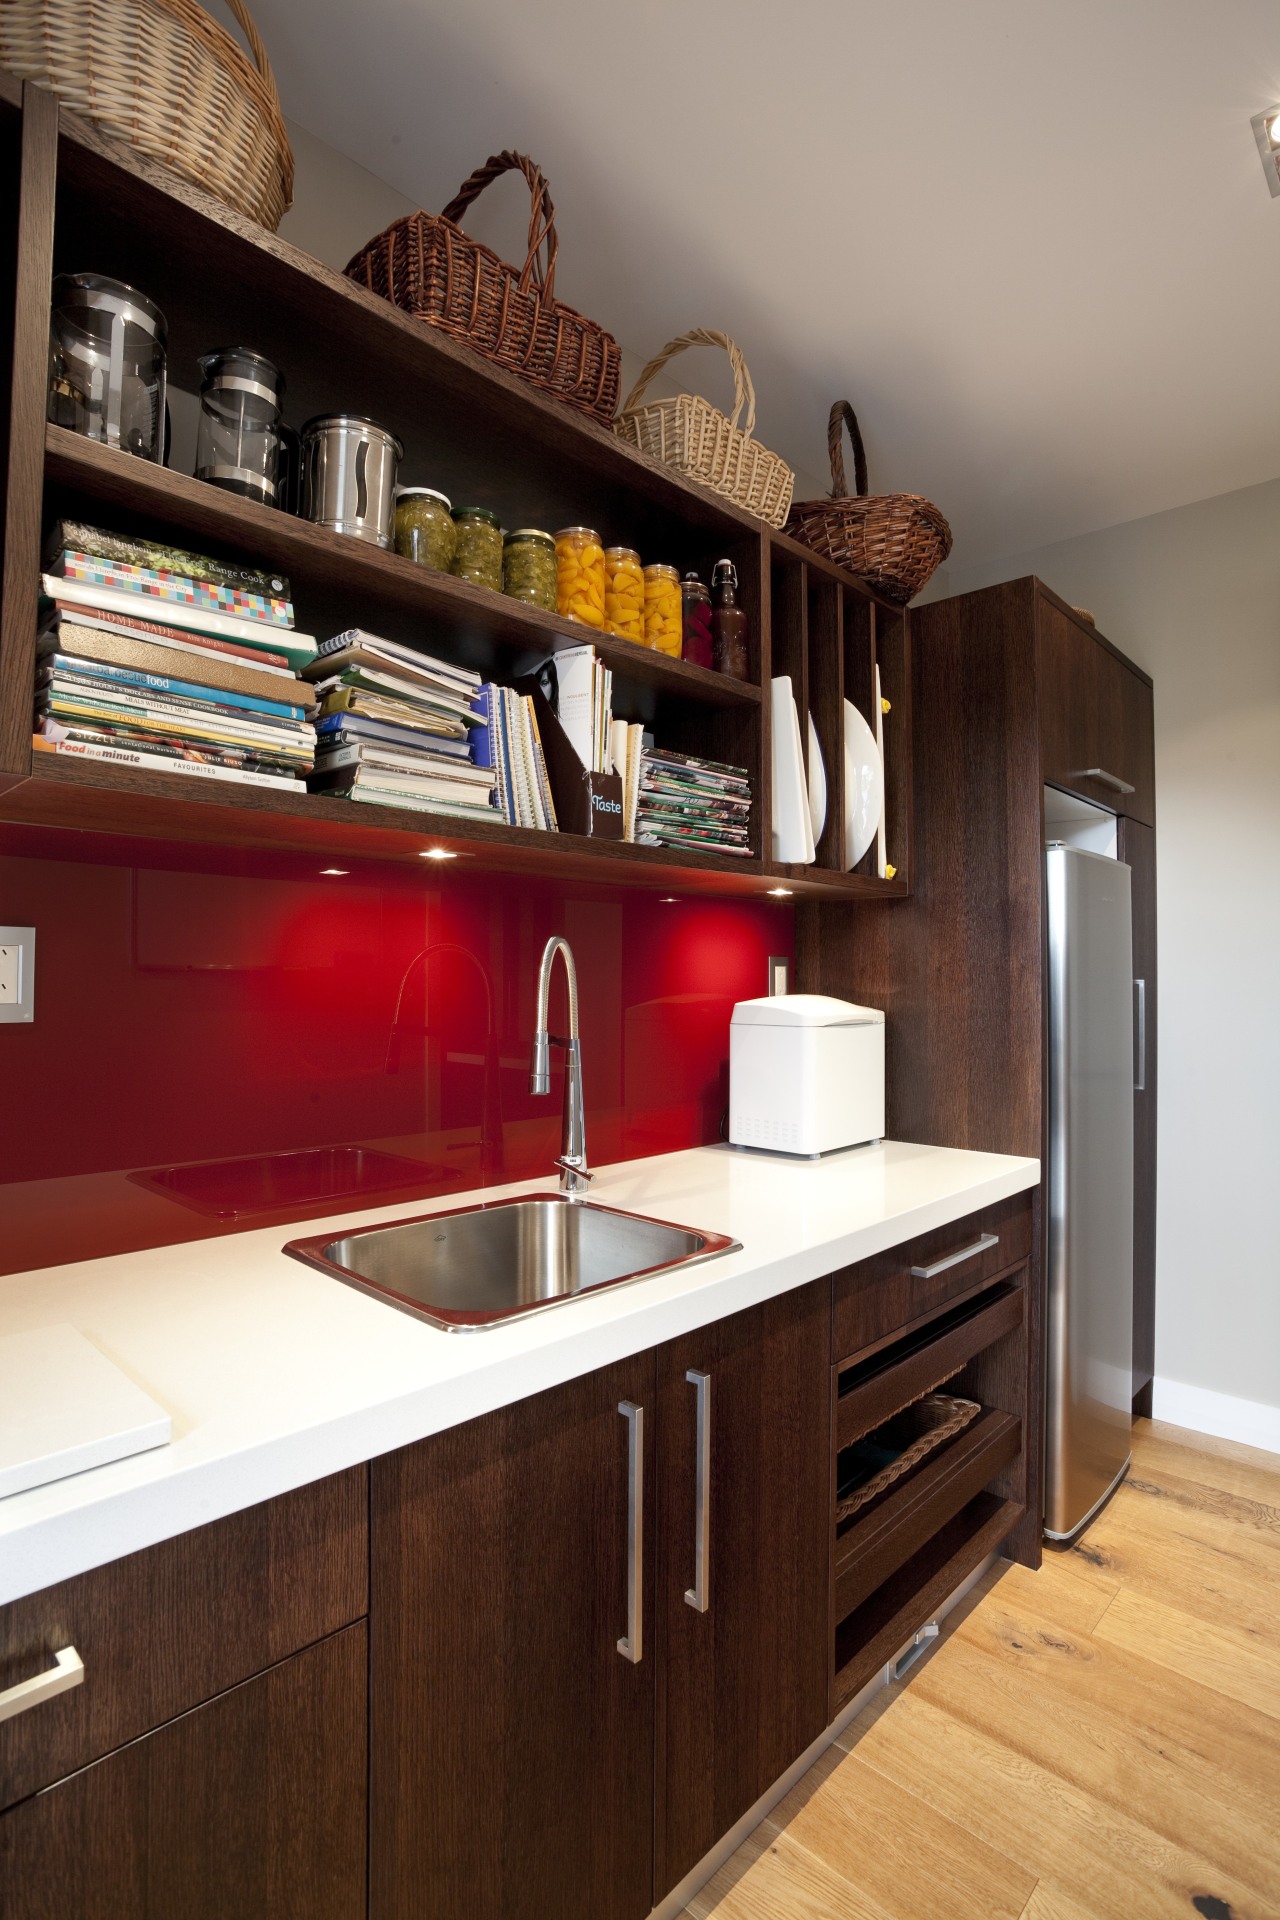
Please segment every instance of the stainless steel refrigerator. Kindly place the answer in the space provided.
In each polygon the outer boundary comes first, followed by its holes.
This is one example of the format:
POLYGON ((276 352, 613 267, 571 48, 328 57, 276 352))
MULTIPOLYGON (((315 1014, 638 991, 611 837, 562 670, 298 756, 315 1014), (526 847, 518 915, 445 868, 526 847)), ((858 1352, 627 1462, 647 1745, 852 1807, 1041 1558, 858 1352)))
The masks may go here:
POLYGON ((1089 1521, 1125 1473, 1130 1460, 1133 1267, 1133 1017, 1132 930, 1129 867, 1111 858, 1063 845, 1046 850, 1048 921, 1048 995, 1047 1334, 1044 1531, 1051 1540, 1069 1540, 1089 1521))

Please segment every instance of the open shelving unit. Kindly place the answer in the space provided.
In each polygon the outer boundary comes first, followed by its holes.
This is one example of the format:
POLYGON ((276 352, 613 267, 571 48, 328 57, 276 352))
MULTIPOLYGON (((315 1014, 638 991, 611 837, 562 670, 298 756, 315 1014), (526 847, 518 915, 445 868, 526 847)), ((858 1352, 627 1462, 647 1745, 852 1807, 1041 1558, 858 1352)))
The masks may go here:
POLYGON ((409 863, 428 846, 466 856, 472 866, 696 891, 891 900, 908 894, 911 868, 910 616, 802 546, 625 445, 608 430, 523 383, 63 111, 51 96, 0 73, 0 134, 15 189, 0 214, 0 298, 15 324, 4 336, 4 559, 0 595, 0 821, 207 845, 409 863), (507 680, 586 636, 613 672, 615 714, 651 726, 659 744, 747 767, 754 790, 751 857, 687 853, 564 833, 548 834, 376 805, 32 754, 30 717, 40 550, 50 525, 65 514, 288 573, 301 630, 324 636, 357 624, 507 680), (291 422, 334 410, 366 414, 393 429, 406 446, 401 478, 494 507, 507 525, 589 523, 651 558, 708 575, 715 558, 733 559, 751 626, 751 679, 745 683, 611 639, 205 484, 46 424, 47 328, 53 275, 92 268, 146 289, 167 315, 170 384, 193 387, 198 355, 232 341, 254 346, 284 369, 291 422), (827 767, 829 824, 813 867, 780 866, 770 858, 770 677, 789 671, 803 712, 812 710, 827 767), (893 712, 886 736, 890 881, 876 878, 872 857, 844 871, 842 701, 847 695, 871 723, 871 668, 877 659, 893 712))

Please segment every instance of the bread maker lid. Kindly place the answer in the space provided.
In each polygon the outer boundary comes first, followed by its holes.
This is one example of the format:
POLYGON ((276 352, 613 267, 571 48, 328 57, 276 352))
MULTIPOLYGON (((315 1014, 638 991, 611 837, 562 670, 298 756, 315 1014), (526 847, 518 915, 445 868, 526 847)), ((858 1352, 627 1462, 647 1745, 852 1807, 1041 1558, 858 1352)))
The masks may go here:
POLYGON ((736 1026, 769 1026, 795 1028, 828 1028, 884 1024, 884 1011, 861 1006, 833 997, 815 994, 785 994, 741 1001, 735 1004, 731 1023, 736 1026))

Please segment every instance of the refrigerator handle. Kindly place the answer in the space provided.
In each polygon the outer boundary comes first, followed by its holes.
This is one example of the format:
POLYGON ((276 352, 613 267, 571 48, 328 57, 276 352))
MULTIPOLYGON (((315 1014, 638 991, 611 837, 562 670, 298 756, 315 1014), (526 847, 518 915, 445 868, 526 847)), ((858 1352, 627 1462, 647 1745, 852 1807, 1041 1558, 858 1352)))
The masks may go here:
POLYGON ((1146 1023, 1145 1000, 1145 978, 1135 978, 1135 1039, 1136 1067, 1134 1083, 1134 1091, 1145 1091, 1146 1079, 1146 1023))

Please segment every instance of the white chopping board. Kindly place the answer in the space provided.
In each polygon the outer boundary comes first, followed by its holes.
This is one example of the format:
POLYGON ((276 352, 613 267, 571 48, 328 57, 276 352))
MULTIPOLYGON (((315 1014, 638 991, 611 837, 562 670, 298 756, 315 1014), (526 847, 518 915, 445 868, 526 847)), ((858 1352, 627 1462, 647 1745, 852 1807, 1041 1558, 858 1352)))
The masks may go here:
POLYGON ((85 1470, 169 1443, 172 1432, 171 1416, 71 1325, 63 1323, 0 1338, 0 1498, 85 1470))

